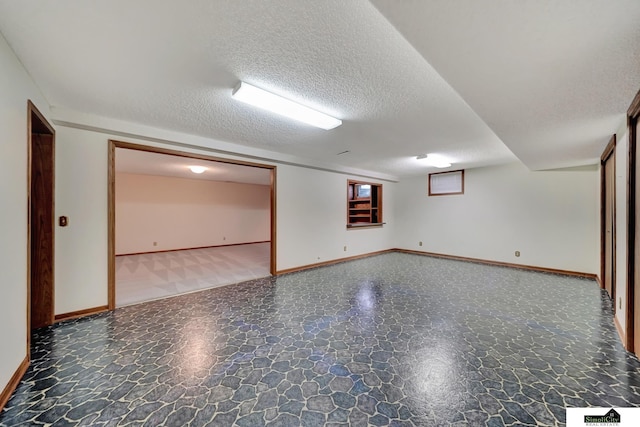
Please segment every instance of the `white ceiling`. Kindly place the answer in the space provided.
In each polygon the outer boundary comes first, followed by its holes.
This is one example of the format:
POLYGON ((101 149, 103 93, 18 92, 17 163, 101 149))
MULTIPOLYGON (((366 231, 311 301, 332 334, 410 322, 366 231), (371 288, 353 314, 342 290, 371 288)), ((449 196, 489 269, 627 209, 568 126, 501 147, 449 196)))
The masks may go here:
POLYGON ((152 152, 121 148, 116 148, 115 164, 116 172, 121 173, 130 173, 147 175, 166 176, 191 179, 243 183, 250 184, 271 185, 271 169, 248 166, 189 158, 152 152), (207 170, 199 175, 190 171, 189 166, 205 166, 207 170))
POLYGON ((626 120, 625 113, 640 86, 640 0, 474 0, 404 1, 400 8, 394 0, 373 0, 374 4, 414 47, 455 89, 516 156, 531 169, 559 168, 596 163, 610 138, 626 120))
POLYGON ((452 160, 452 170, 514 161, 516 156, 533 170, 594 164, 610 137, 624 123, 624 113, 640 85, 640 0, 403 0, 344 1, 282 0, 267 2, 260 0, 137 0, 59 0, 55 2, 0 0, 0 29, 52 106, 197 135, 330 163, 399 176, 418 174, 430 170, 414 159, 421 153, 438 153, 452 160), (231 100, 231 91, 240 79, 341 118, 344 125, 329 131, 310 128, 231 100))

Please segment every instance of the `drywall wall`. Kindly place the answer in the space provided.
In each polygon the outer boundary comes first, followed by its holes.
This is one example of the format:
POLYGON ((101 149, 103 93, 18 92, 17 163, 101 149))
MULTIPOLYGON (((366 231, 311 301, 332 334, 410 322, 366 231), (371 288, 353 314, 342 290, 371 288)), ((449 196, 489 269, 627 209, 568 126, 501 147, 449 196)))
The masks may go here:
POLYGON ((519 163, 465 170, 465 194, 459 195, 427 197, 427 176, 403 180, 398 184, 395 207, 398 226, 397 246, 401 248, 495 261, 596 274, 599 268, 599 201, 596 189, 599 184, 599 174, 596 166, 561 170, 532 172, 519 163), (521 257, 515 257, 515 251, 520 251, 521 257))
MULTIPOLYGON (((69 226, 58 230, 56 241, 56 313, 65 313, 107 305, 108 219, 107 179, 108 139, 124 140, 124 138, 100 132, 58 125, 56 153, 57 159, 56 214, 69 216, 69 226)), ((358 176, 324 171, 286 164, 276 164, 277 199, 276 228, 276 267, 278 271, 372 252, 391 248, 394 223, 392 208, 396 183, 383 182, 384 199, 383 206, 385 226, 379 229, 346 230, 346 192, 348 179, 363 179, 358 176)), ((128 137, 125 141, 209 155, 215 154, 205 149, 188 148, 128 137)), ((216 154, 216 156, 247 161, 245 157, 216 154)), ((379 182, 367 177, 368 181, 379 182)))
MULTIPOLYGON (((394 213, 392 209, 396 183, 383 182, 383 221, 387 223, 381 228, 346 229, 347 215, 347 180, 359 178, 337 173, 332 173, 292 166, 278 167, 277 178, 278 187, 277 192, 278 207, 277 218, 277 236, 278 266, 279 271, 312 264, 389 249, 393 247, 393 236, 395 224, 394 213)), ((382 182, 377 180, 365 179, 369 182, 382 182)))
POLYGON ((0 35, 0 114, 0 194, 2 218, 0 223, 0 270, 2 278, 0 282, 0 323, 3 327, 0 336, 2 350, 0 352, 0 392, 4 390, 10 379, 27 355, 27 332, 26 328, 27 308, 27 211, 28 204, 27 185, 28 168, 27 127, 27 100, 31 99, 44 116, 49 117, 49 108, 46 102, 2 36, 0 35))
POLYGON ((269 186, 124 173, 117 173, 116 178, 116 254, 126 254, 201 247, 257 242, 270 240, 270 190, 269 186))
POLYGON ((616 311, 615 316, 620 326, 623 334, 626 330, 627 285, 627 192, 628 170, 628 161, 629 137, 627 131, 621 137, 619 134, 616 140, 615 156, 615 233, 616 237, 615 244, 615 300, 614 302, 616 311))
POLYGON ((94 140, 85 133, 58 126, 56 137, 56 217, 65 215, 70 219, 67 227, 56 227, 55 256, 55 314, 60 314, 107 305, 107 286, 108 228, 107 224, 108 202, 107 197, 108 175, 108 145, 94 140))

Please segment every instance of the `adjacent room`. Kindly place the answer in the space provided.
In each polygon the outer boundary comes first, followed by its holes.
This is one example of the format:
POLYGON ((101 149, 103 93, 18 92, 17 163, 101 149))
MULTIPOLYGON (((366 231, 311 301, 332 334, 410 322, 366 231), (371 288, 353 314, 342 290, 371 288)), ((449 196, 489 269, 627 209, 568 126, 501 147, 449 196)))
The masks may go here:
POLYGON ((271 252, 271 169, 178 156, 149 151, 121 148, 116 148, 115 165, 115 244, 116 307, 119 307, 165 297, 269 276, 271 252))

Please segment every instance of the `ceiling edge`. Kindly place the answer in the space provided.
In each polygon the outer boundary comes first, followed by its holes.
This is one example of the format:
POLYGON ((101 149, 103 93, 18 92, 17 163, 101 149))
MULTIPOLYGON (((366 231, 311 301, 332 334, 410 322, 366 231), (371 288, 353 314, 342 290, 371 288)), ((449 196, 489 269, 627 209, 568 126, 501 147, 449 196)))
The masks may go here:
POLYGON ((203 151, 239 159, 248 159, 271 163, 287 165, 356 176, 390 182, 399 182, 398 176, 321 162, 313 160, 227 142, 205 137, 173 131, 125 121, 88 114, 53 106, 50 111, 54 125, 102 133, 116 137, 128 138, 177 147, 203 151))

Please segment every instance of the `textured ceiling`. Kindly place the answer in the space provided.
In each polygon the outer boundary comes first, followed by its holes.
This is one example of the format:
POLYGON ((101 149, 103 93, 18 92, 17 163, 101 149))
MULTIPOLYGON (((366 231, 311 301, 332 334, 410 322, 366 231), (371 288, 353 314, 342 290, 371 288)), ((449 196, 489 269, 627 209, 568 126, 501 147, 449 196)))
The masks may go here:
POLYGON ((419 1, 371 0, 374 4, 417 50, 465 100, 519 159, 532 169, 559 168, 593 163, 598 160, 605 145, 626 119, 625 113, 640 86, 640 0, 492 0, 488 1, 454 0, 419 1))
POLYGON ((264 185, 271 185, 271 173, 270 169, 195 159, 138 150, 120 148, 116 148, 115 167, 117 173, 130 173, 146 175, 166 176, 190 179, 230 182, 264 185), (201 174, 196 174, 189 171, 189 166, 204 166, 208 169, 201 174))
POLYGON ((0 29, 52 106, 221 140, 324 162, 400 176, 422 173, 431 170, 414 159, 421 153, 438 153, 452 160, 452 169, 504 163, 518 158, 533 169, 574 166, 595 162, 611 134, 623 123, 625 110, 640 85, 640 2, 636 0, 596 1, 507 0, 373 1, 252 0, 238 1, 191 0, 187 2, 160 0, 59 0, 55 2, 0 0, 0 29), (231 91, 240 79, 341 118, 344 124, 330 132, 308 127, 231 100, 231 91))

